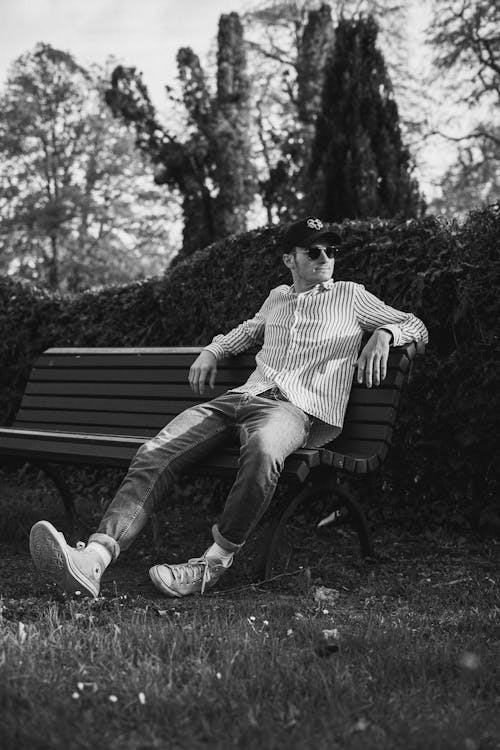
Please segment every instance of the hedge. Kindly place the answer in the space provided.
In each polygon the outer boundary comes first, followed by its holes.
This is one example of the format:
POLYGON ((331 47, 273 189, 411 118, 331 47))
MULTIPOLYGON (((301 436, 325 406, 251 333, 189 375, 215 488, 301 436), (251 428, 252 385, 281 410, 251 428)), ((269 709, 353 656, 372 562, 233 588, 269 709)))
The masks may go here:
MULTIPOLYGON (((420 505, 422 512, 493 526, 499 523, 496 510, 500 484, 497 442, 500 384, 498 322, 500 315, 500 205, 472 213, 462 225, 429 216, 416 220, 386 220, 346 221, 336 228, 342 233, 344 249, 337 261, 335 278, 355 280, 396 308, 412 311, 426 322, 431 341, 424 359, 418 362, 407 396, 393 450, 381 477, 386 493, 396 501, 420 505)), ((0 421, 9 423, 16 411, 32 361, 48 346, 140 346, 195 345, 207 343, 216 333, 226 331, 255 312, 273 286, 289 282, 288 271, 280 261, 279 244, 283 229, 266 227, 220 241, 175 264, 164 277, 84 293, 72 298, 57 296, 10 278, 0 280, 0 357, 0 421)))

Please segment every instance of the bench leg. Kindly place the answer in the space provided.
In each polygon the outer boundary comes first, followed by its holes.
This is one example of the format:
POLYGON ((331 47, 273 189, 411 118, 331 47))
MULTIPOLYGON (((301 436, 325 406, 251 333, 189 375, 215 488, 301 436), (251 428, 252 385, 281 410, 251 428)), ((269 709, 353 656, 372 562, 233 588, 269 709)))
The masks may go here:
POLYGON ((62 499, 64 505, 67 518, 71 529, 74 530, 76 520, 77 516, 73 497, 68 485, 57 468, 50 464, 34 462, 31 462, 33 466, 42 471, 50 478, 57 489, 62 499))
POLYGON ((293 537, 293 519, 302 507, 316 503, 321 500, 328 500, 328 518, 332 524, 347 523, 357 532, 362 556, 373 556, 373 542, 367 519, 361 506, 347 489, 329 480, 303 488, 292 498, 279 518, 271 527, 265 539, 260 559, 257 568, 257 574, 260 580, 272 578, 273 576, 291 569, 296 542, 293 537))

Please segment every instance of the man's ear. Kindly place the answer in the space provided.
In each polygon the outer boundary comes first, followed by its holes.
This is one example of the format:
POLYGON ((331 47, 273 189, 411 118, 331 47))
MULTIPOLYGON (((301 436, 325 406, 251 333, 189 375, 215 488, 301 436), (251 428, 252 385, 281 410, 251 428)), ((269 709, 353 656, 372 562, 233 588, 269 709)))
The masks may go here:
POLYGON ((287 268, 291 269, 295 267, 295 259, 293 254, 285 253, 282 257, 284 263, 287 268))

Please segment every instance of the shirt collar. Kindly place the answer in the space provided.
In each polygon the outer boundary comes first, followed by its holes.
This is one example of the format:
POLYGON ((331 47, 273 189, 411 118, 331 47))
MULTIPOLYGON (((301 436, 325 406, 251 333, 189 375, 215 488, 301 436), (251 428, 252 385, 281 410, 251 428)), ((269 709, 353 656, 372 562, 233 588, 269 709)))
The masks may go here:
MULTIPOLYGON (((334 279, 330 279, 327 281, 318 283, 310 289, 301 294, 315 294, 332 289, 334 285, 334 279)), ((296 295, 297 293, 295 290, 294 283, 289 287, 288 294, 291 295, 296 295)))

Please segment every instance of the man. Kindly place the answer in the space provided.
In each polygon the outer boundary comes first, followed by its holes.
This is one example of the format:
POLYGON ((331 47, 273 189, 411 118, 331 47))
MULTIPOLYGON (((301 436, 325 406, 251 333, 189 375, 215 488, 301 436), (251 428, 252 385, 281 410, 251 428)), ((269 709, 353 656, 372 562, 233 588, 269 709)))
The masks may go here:
POLYGON ((102 572, 136 538, 157 503, 167 496, 174 480, 190 465, 236 432, 241 442, 239 469, 218 523, 212 528, 213 542, 202 556, 181 564, 152 566, 150 576, 156 587, 166 595, 178 597, 211 588, 229 566, 271 501, 286 457, 301 447, 321 445, 340 434, 355 367, 358 381, 377 386, 385 378, 390 343, 396 345, 429 339, 424 324, 414 316, 389 307, 356 282, 333 282, 334 254, 339 249, 340 237, 316 218, 309 217, 289 225, 281 247, 283 262, 291 273, 293 284, 274 288, 256 315, 206 346, 190 368, 189 381, 194 394, 204 395, 206 385, 214 386, 219 360, 259 344, 255 370, 244 385, 184 411, 138 450, 121 485, 86 547, 81 542, 74 548, 66 544, 64 536, 45 520, 33 525, 30 536, 30 548, 35 565, 42 574, 67 593, 82 593, 98 596, 102 572), (373 333, 358 358, 362 336, 366 330, 373 333))

